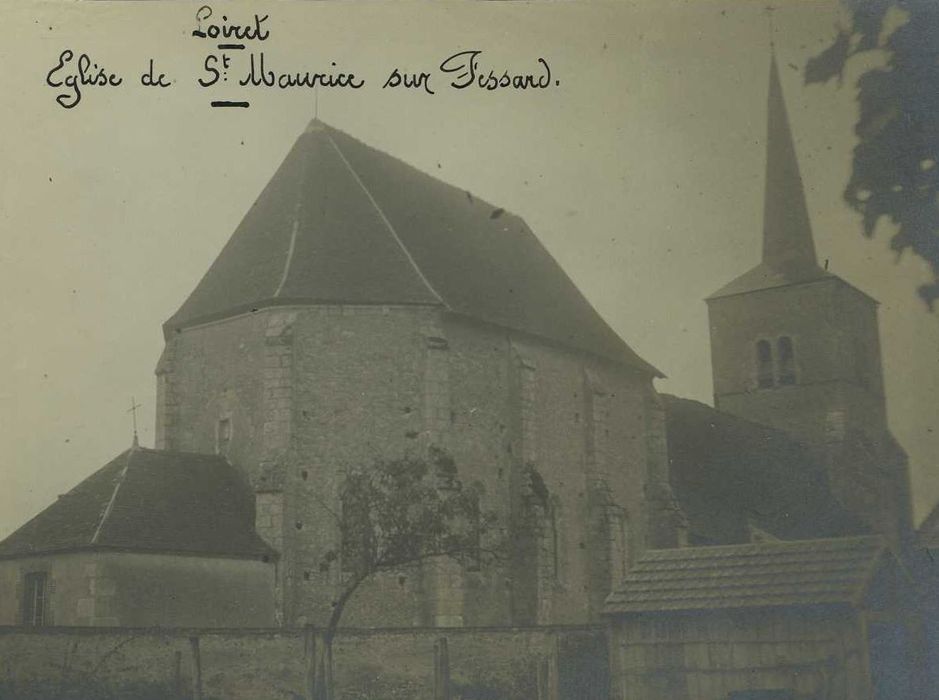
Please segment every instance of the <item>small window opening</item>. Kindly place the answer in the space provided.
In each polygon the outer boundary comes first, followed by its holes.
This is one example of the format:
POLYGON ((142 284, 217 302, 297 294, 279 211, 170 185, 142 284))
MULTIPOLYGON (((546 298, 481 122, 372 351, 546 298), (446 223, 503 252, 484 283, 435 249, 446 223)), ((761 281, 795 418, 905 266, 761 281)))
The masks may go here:
POLYGON ((550 560, 552 577, 558 581, 560 577, 560 569, 559 565, 560 555, 560 546, 558 524, 558 506, 553 503, 549 509, 550 560))
POLYGON ((482 525, 480 505, 478 499, 474 499, 473 506, 470 516, 469 526, 471 529, 469 542, 470 548, 464 554, 462 558, 463 564, 467 571, 480 571, 482 562, 482 525))
POLYGON ((777 345, 779 361, 779 385, 795 385, 796 379, 793 342, 791 338, 787 336, 783 336, 778 339, 777 345))
POLYGON ((758 386, 761 388, 771 388, 774 384, 772 348, 768 340, 759 340, 756 345, 757 373, 758 386))
POLYGON ((46 572, 32 572, 25 575, 24 588, 23 623, 28 626, 42 626, 47 623, 48 589, 46 572))
POLYGON ((216 453, 227 457, 231 439, 231 421, 228 417, 218 421, 217 428, 216 453))
POLYGON ((610 590, 615 589, 618 583, 625 577, 628 566, 628 541, 627 524, 625 514, 620 508, 614 508, 608 514, 609 559, 610 569, 610 590))

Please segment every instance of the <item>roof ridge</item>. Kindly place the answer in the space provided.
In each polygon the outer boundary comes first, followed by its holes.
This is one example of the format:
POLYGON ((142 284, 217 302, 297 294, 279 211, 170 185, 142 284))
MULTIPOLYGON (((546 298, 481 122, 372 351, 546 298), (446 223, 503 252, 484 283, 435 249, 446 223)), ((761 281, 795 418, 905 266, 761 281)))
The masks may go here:
POLYGON ((646 550, 639 561, 646 560, 649 555, 686 553, 693 552, 699 553, 703 556, 708 553, 729 552, 733 550, 741 551, 751 549, 759 550, 784 549, 795 549, 801 546, 805 547, 823 544, 857 544, 868 543, 882 546, 886 543, 881 535, 853 535, 849 536, 796 540, 782 540, 719 545, 710 545, 689 547, 653 549, 646 550))
POLYGON ((309 172, 309 167, 308 160, 304 159, 301 164, 301 172, 300 176, 297 180, 297 190, 295 194, 296 198, 293 209, 293 223, 283 270, 278 284, 273 294, 273 298, 279 298, 288 279, 293 260, 300 223, 300 218, 304 200, 303 193, 303 187, 309 172))
POLYGON ((118 476, 113 490, 107 505, 95 530, 89 544, 97 544, 102 529, 113 509, 120 488, 124 481, 128 472, 134 452, 139 448, 135 444, 127 452, 126 463, 118 476))
POLYGON ((188 451, 182 450, 170 450, 137 446, 134 451, 145 452, 155 454, 193 456, 222 461, 226 464, 230 464, 227 459, 221 455, 212 453, 188 451))
POLYGON ((403 242, 392 224, 381 207, 348 160, 328 131, 324 131, 326 138, 339 156, 345 166, 375 209, 384 224, 418 276, 435 298, 445 307, 451 308, 426 277, 403 242))
POLYGON ((471 198, 474 204, 486 205, 492 211, 499 211, 501 216, 512 217, 525 224, 525 218, 517 211, 498 205, 487 199, 474 194, 467 188, 449 181, 426 168, 415 165, 389 151, 366 142, 358 137, 328 123, 317 120, 322 126, 322 131, 331 141, 333 133, 340 135, 342 140, 354 142, 357 146, 402 164, 427 179, 456 193, 461 193, 471 198))

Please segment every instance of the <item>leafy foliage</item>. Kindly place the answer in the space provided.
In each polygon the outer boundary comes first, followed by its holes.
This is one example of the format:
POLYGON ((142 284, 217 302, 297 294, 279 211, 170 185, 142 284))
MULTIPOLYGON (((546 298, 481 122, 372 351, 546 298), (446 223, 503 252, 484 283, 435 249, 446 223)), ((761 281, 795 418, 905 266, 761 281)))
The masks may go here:
POLYGON ((484 548, 496 521, 495 515, 481 509, 482 487, 477 484, 465 486, 459 478, 454 460, 445 452, 437 448, 431 448, 427 459, 406 456, 391 460, 379 460, 370 466, 354 470, 346 475, 340 494, 342 508, 339 520, 342 547, 325 553, 321 562, 323 571, 339 564, 348 577, 334 607, 327 634, 332 637, 346 602, 360 584, 375 573, 400 569, 427 558, 443 556, 475 562, 487 555, 498 556, 497 548, 484 548))
POLYGON ((890 247, 899 254, 908 249, 930 263, 934 281, 919 288, 919 295, 932 307, 939 294, 939 125, 939 4, 933 0, 851 0, 852 24, 851 29, 840 29, 831 46, 806 64, 805 83, 825 83, 837 77, 840 85, 846 63, 854 56, 876 50, 884 50, 887 59, 885 65, 866 71, 858 81, 859 114, 855 129, 858 140, 853 156, 852 174, 844 193, 845 201, 863 216, 863 233, 872 237, 877 224, 884 216, 898 227, 890 247), (891 8, 901 13, 899 22, 894 22, 891 8))

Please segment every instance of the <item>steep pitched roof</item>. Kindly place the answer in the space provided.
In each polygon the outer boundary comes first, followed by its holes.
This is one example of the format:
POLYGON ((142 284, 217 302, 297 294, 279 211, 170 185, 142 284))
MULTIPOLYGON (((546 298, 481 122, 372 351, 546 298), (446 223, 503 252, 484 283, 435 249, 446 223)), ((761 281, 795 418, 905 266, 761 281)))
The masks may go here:
POLYGON ((660 611, 697 610, 828 604, 859 604, 888 550, 880 537, 855 537, 785 542, 764 542, 744 545, 685 548, 649 551, 641 557, 606 603, 606 613, 635 613, 660 611))
POLYGON ((922 547, 936 548, 939 547, 939 502, 932 509, 920 525, 916 533, 916 540, 918 545, 922 547))
POLYGON ((708 298, 715 298, 769 288, 802 283, 831 276, 818 265, 801 176, 774 53, 771 59, 767 109, 766 163, 764 201, 762 262, 720 289, 708 298))
POLYGON ((843 508, 832 496, 824 467, 815 460, 806 448, 783 432, 722 412, 696 401, 663 395, 666 417, 667 443, 672 488, 690 524, 691 534, 708 543, 729 544, 748 541, 751 525, 783 539, 800 539, 865 533, 867 528, 843 508))
POLYGON ((453 312, 561 343, 655 374, 661 374, 635 354, 599 316, 521 218, 436 179, 315 119, 298 140, 194 291, 163 328, 165 332, 271 305, 325 303, 438 305, 453 312))
POLYGON ((61 551, 111 549, 245 557, 269 556, 275 554, 254 531, 252 496, 225 460, 217 456, 159 451, 135 447, 118 456, 67 493, 0 543, 0 559, 61 551))

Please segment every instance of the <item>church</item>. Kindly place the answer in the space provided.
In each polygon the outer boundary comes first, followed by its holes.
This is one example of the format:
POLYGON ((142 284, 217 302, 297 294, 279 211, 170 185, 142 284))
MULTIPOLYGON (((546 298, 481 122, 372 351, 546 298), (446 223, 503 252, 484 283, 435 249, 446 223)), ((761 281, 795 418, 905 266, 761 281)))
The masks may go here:
POLYGON ((895 631, 910 622, 913 582, 907 563, 915 551, 907 458, 887 427, 875 300, 818 263, 792 136, 774 58, 770 69, 762 261, 708 297, 715 406, 656 392, 660 370, 632 350, 595 311, 522 219, 314 119, 298 139, 203 278, 163 327, 165 347, 156 369, 156 448, 133 445, 0 543, 0 625, 291 627, 324 623, 346 574, 343 565, 319 566, 325 552, 342 545, 335 517, 344 473, 382 457, 421 456, 438 447, 452 456, 462 481, 478 484, 514 549, 506 561, 484 568, 447 560, 370 579, 350 602, 342 624, 361 627, 475 627, 609 623, 612 629, 610 656, 613 698, 821 698, 819 682, 843 699, 880 687, 871 646, 901 656, 895 631), (867 635, 874 621, 890 628, 883 639, 867 635), (727 663, 708 655, 709 645, 721 643, 727 663), (836 641, 812 647, 822 629, 836 641))

